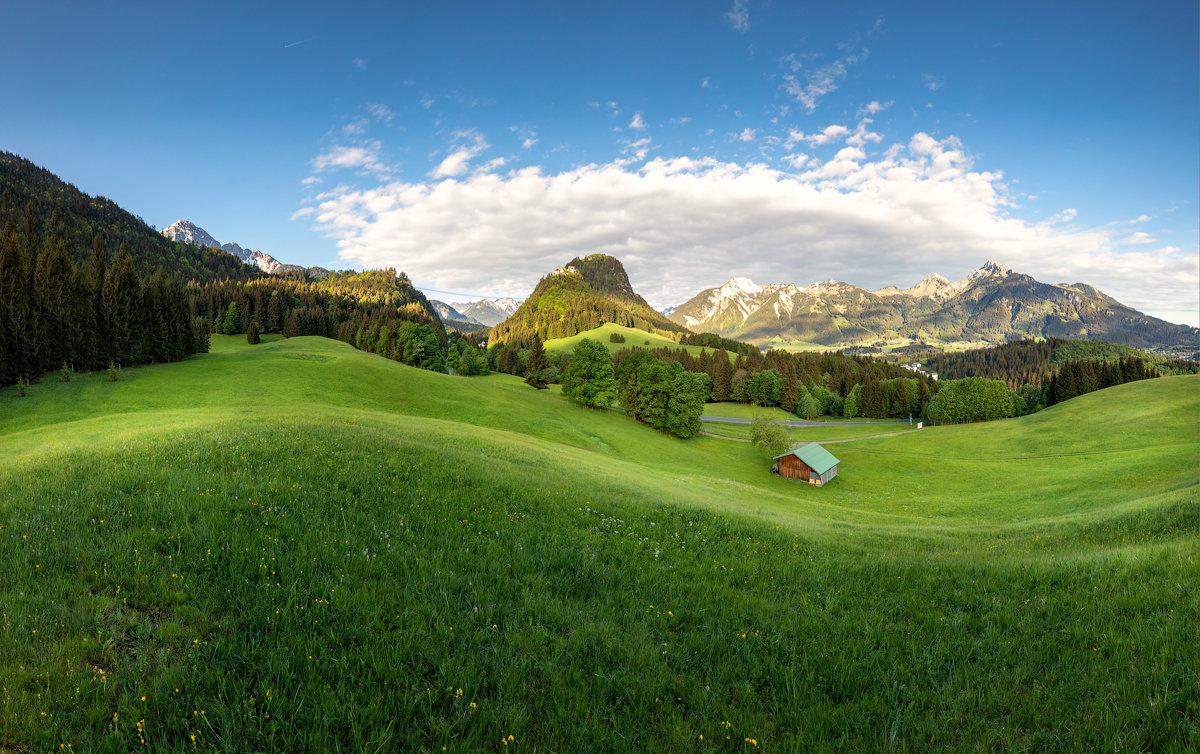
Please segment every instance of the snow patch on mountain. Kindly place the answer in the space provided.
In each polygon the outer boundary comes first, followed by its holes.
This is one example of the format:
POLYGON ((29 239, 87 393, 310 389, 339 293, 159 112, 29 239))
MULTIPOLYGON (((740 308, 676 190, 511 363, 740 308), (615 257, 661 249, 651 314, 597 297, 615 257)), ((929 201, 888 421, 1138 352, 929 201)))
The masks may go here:
POLYGON ((269 274, 304 270, 300 266, 283 264, 270 255, 260 250, 246 249, 233 242, 222 244, 206 231, 188 220, 180 220, 163 229, 162 235, 174 241, 201 247, 214 247, 224 250, 248 265, 256 267, 269 274))

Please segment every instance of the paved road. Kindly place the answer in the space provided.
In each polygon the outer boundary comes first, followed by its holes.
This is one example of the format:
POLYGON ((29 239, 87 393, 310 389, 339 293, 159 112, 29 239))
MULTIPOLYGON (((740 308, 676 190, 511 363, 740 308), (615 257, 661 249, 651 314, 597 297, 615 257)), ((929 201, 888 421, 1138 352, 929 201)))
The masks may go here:
MULTIPOLYGON (((897 423, 889 422, 822 422, 800 421, 781 422, 786 426, 799 427, 827 427, 876 425, 884 428, 894 426, 909 426, 897 423)), ((728 423, 747 424, 751 423, 752 419, 701 416, 700 421, 706 421, 728 423)))

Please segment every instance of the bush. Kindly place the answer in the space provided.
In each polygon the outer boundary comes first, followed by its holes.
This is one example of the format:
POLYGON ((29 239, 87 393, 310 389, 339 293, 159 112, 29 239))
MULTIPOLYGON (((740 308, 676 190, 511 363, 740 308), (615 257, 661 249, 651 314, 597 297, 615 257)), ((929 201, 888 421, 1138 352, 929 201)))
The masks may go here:
POLYGON ((625 343, 626 339, 624 335, 616 332, 612 332, 609 337, 610 342, 615 343, 625 343))

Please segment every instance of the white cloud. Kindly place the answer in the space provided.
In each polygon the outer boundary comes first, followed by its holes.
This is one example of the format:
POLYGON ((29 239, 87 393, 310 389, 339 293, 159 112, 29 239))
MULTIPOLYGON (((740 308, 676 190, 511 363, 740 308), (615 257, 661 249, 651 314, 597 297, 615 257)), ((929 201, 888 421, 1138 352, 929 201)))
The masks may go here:
POLYGON ((354 67, 358 69, 365 69, 367 64, 366 60, 361 58, 354 58, 353 63, 354 67))
POLYGON ((685 125, 691 122, 694 119, 690 116, 683 116, 681 117, 676 117, 671 119, 671 122, 676 125, 685 125))
MULTIPOLYGON (((1046 282, 1087 281, 1127 304, 1143 310, 1197 310, 1200 258, 1171 247, 1118 246, 1122 233, 1111 229, 1063 228, 1013 217, 1002 173, 975 169, 972 159, 957 141, 919 134, 874 156, 849 144, 826 162, 798 154, 787 157, 792 170, 784 171, 763 164, 722 162, 712 158, 660 157, 644 162, 622 159, 548 174, 534 166, 504 173, 478 172, 456 181, 392 181, 367 190, 340 187, 311 201, 313 227, 337 241, 342 259, 369 267, 396 267, 432 287, 526 296, 540 277, 577 254, 603 251, 624 260, 637 290, 657 306, 675 304, 736 274, 764 282, 810 282, 831 277, 869 288, 890 284, 909 285, 934 270, 959 278, 990 257, 1046 282)), ((632 151, 648 150, 647 140, 632 151)))
POLYGON ((853 133, 849 134, 846 138, 846 143, 855 146, 864 146, 869 142, 874 143, 878 143, 882 141, 882 135, 878 133, 870 131, 868 127, 874 121, 869 118, 864 118, 859 121, 853 133))
POLYGON ((866 105, 859 108, 857 115, 860 117, 864 115, 875 115, 891 106, 894 102, 889 100, 888 102, 882 104, 877 101, 872 101, 866 105))
POLYGON ((754 140, 756 135, 756 130, 748 127, 743 129, 740 133, 732 134, 732 137, 737 140, 743 142, 750 142, 754 140))
POLYGON ((623 148, 623 153, 628 154, 632 154, 635 160, 640 161, 645 159, 649 151, 652 140, 648 136, 640 139, 625 142, 623 148))
POLYGON ((804 71, 802 80, 798 75, 799 71, 784 74, 784 90, 805 108, 806 112, 811 113, 816 109, 818 100, 822 97, 836 90, 847 73, 845 64, 840 60, 818 68, 804 71))
POLYGON ((1077 209, 1073 208, 1067 208, 1057 213, 1046 220, 1043 224, 1050 225, 1055 225, 1069 222, 1075 219, 1078 213, 1077 209))
POLYGON ((1155 243, 1158 241, 1148 233, 1139 231, 1117 241, 1117 244, 1122 246, 1133 245, 1142 245, 1155 243))
POLYGON ((709 78, 704 78, 701 83, 701 88, 711 88, 711 83, 709 78))
POLYGON ((795 169, 801 169, 806 162, 810 159, 809 155, 797 153, 787 155, 783 158, 786 163, 795 169))
POLYGON ((526 149, 532 148, 539 140, 536 131, 520 126, 510 126, 509 130, 517 134, 518 137, 522 139, 522 147, 526 149))
POLYGON ((306 187, 321 183, 324 180, 319 177, 315 176, 308 176, 301 181, 301 184, 306 187))
POLYGON ((366 109, 377 122, 386 123, 391 123, 395 116, 395 114, 390 108, 385 105, 377 103, 367 104, 366 109))
POLYGON ((943 76, 926 73, 922 77, 923 84, 930 92, 935 92, 944 86, 945 80, 943 76))
POLYGON ((750 29, 748 4, 748 0, 734 0, 734 6, 726 15, 733 29, 743 34, 750 29))
POLYGON ((383 145, 378 141, 369 141, 356 145, 333 145, 317 156, 312 162, 314 169, 318 172, 334 169, 350 169, 381 174, 389 172, 389 168, 381 161, 380 154, 383 145))
POLYGON ((640 111, 635 113, 628 127, 635 130, 643 130, 647 128, 646 124, 643 119, 640 111))
POLYGON ((363 136, 370 126, 370 122, 364 118, 357 118, 344 125, 341 130, 343 135, 349 137, 356 137, 363 136))
POLYGON ((455 132, 454 139, 456 145, 439 164, 429 173, 430 177, 436 179, 456 177, 464 174, 468 171, 470 160, 490 147, 481 133, 474 129, 464 131, 455 132))
POLYGON ((807 134, 797 129, 790 129, 788 137, 783 141, 784 148, 789 149, 801 142, 806 142, 813 146, 825 146, 843 140, 854 146, 864 146, 868 141, 877 143, 882 140, 882 136, 876 133, 871 132, 866 128, 872 121, 868 119, 862 119, 853 133, 845 125, 833 124, 828 126, 819 132, 807 134))

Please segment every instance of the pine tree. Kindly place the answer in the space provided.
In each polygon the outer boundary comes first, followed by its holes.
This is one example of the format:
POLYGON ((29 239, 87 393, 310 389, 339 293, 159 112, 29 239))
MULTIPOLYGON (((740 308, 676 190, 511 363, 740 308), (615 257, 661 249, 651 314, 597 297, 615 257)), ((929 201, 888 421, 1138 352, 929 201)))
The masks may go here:
POLYGON ((74 269, 61 238, 53 230, 47 239, 45 251, 39 256, 34 281, 34 290, 41 310, 36 337, 40 343, 37 350, 42 363, 36 368, 38 373, 66 361, 70 353, 72 330, 72 308, 74 269))
POLYGON ((541 339, 534 335, 526 363, 525 382, 530 385, 540 390, 545 388, 547 384, 544 373, 550 366, 549 360, 545 352, 541 339))
POLYGON ((247 343, 252 345, 260 343, 260 336, 258 328, 257 321, 251 320, 249 327, 247 329, 247 343))
POLYGON ((143 324, 140 308, 140 281, 134 269, 132 259, 123 243, 118 251, 111 268, 107 271, 103 288, 103 305, 106 327, 110 336, 111 347, 110 360, 128 364, 140 361, 142 332, 140 328, 143 324))
POLYGON ((242 330, 241 319, 236 301, 230 303, 229 307, 222 320, 221 331, 223 334, 230 335, 239 334, 242 330))

